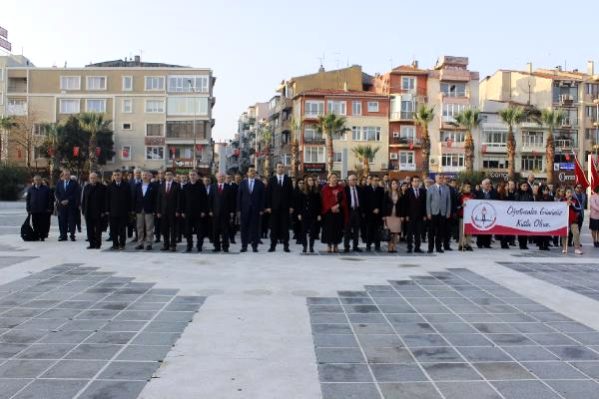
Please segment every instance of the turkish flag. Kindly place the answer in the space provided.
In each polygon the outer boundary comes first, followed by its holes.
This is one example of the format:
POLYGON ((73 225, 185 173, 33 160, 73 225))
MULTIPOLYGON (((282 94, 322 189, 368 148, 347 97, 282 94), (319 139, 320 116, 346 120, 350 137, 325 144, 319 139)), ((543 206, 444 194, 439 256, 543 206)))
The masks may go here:
POLYGON ((566 161, 570 161, 570 156, 571 155, 567 154, 565 156, 566 161))
POLYGON ((73 155, 74 157, 78 157, 79 156, 79 152, 80 148, 81 147, 75 146, 73 148, 73 155))
POLYGON ((204 146, 201 144, 197 144, 196 147, 196 151, 202 151, 202 150, 204 146))
POLYGON ((482 153, 486 153, 487 151, 487 146, 488 145, 484 144, 482 146, 482 153))
POLYGON ((595 159, 593 158, 595 157, 591 158, 591 187, 593 191, 599 186, 599 173, 597 169, 597 165, 595 159))
POLYGON ((412 143, 409 144, 409 149, 412 150, 414 149, 414 144, 412 143))
POLYGON ((589 183, 581 166, 577 158, 575 157, 574 156, 575 169, 576 183, 581 185, 585 191, 589 186, 589 183))
POLYGON ((96 157, 100 157, 101 153, 101 149, 100 147, 96 147, 95 152, 96 157))
POLYGON ((123 149, 122 153, 122 157, 124 158, 128 158, 129 156, 129 150, 127 149, 123 149))

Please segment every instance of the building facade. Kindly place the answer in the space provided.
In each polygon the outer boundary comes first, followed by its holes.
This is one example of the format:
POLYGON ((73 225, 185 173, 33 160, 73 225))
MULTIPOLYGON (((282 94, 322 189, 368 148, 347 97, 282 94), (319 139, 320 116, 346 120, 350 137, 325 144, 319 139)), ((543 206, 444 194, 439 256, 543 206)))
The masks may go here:
MULTIPOLYGON (((136 55, 135 59, 112 61, 89 65, 82 68, 41 68, 21 65, 4 67, 4 78, 5 104, 2 114, 31 118, 35 133, 43 134, 42 124, 59 122, 82 112, 98 112, 112 122, 115 156, 103 169, 107 170, 138 167, 150 169, 161 169, 169 167, 183 169, 194 167, 209 170, 212 162, 212 129, 214 122, 212 111, 215 101, 213 90, 215 79, 210 69, 185 67, 166 64, 142 62, 136 55)), ((34 156, 39 165, 43 165, 46 154, 36 152, 34 156)), ((13 154, 18 152, 11 152, 8 159, 19 163, 13 154)))

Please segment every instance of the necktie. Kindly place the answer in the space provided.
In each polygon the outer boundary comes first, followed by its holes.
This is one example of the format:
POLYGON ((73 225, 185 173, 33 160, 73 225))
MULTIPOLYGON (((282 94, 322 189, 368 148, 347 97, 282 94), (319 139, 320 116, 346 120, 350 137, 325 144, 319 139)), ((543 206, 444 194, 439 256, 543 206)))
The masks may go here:
POLYGON ((65 180, 64 183, 64 187, 65 191, 66 191, 68 183, 68 180, 65 180))
POLYGON ((251 194, 253 191, 253 180, 250 180, 249 183, 249 190, 251 194))
POLYGON ((419 196, 419 193, 417 189, 414 189, 415 197, 417 200, 419 196))
POLYGON ((354 206, 354 208, 355 210, 358 206, 358 202, 357 198, 356 191, 355 187, 352 187, 352 194, 354 206))
POLYGON ((221 194, 223 189, 222 184, 219 184, 219 194, 221 194))
POLYGON ((279 185, 282 186, 283 184, 283 178, 281 177, 279 177, 279 185))
POLYGON ((166 190, 168 194, 170 191, 170 182, 168 182, 167 185, 167 190, 166 190))

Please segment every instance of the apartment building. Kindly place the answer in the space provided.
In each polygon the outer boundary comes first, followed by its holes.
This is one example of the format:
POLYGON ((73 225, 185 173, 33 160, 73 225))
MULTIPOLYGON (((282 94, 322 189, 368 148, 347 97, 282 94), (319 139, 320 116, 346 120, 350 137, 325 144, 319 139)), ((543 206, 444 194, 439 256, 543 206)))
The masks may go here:
MULTIPOLYGON (((111 61, 88 65, 82 68, 42 68, 31 65, 6 65, 3 72, 4 78, 5 105, 2 114, 26 117, 33 120, 34 132, 44 134, 40 124, 62 121, 81 112, 96 112, 104 114, 104 118, 112 121, 116 156, 105 166, 105 170, 139 167, 154 169, 170 168, 187 169, 195 166, 207 172, 212 165, 212 109, 215 103, 213 92, 215 77, 210 69, 186 67, 168 64, 143 62, 138 55, 133 59, 111 61)), ((35 156, 41 158, 38 164, 43 164, 45 155, 36 151, 35 156)), ((11 150, 8 158, 14 161, 20 161, 11 150)))
MULTIPOLYGON (((598 79, 594 74, 594 63, 589 60, 586 74, 577 70, 565 71, 558 67, 554 69, 541 69, 533 70, 531 64, 525 71, 509 70, 500 70, 484 79, 480 85, 480 103, 486 119, 481 126, 481 145, 487 148, 494 148, 498 154, 505 154, 507 135, 507 126, 501 122, 497 116, 498 111, 511 105, 524 106, 533 106, 541 110, 548 109, 563 111, 565 117, 561 125, 554 132, 555 155, 554 174, 559 177, 561 172, 573 169, 572 156, 574 152, 583 164, 586 156, 597 143, 597 124, 599 89, 598 79)), ((526 121, 515 128, 516 148, 515 170, 523 174, 534 173, 540 177, 547 178, 545 151, 548 133, 546 128, 532 121, 526 121)), ((505 162, 492 164, 497 172, 504 171, 507 166, 505 162)))
POLYGON ((293 111, 295 120, 299 121, 299 174, 313 173, 322 175, 326 174, 327 153, 326 148, 326 138, 317 131, 316 125, 319 116, 331 113, 346 117, 346 127, 350 130, 333 140, 334 148, 334 171, 345 172, 360 170, 362 163, 353 153, 352 149, 359 145, 370 145, 379 149, 371 164, 371 172, 386 172, 388 168, 389 153, 388 148, 389 116, 389 97, 374 92, 345 90, 324 89, 304 90, 293 98, 293 111))

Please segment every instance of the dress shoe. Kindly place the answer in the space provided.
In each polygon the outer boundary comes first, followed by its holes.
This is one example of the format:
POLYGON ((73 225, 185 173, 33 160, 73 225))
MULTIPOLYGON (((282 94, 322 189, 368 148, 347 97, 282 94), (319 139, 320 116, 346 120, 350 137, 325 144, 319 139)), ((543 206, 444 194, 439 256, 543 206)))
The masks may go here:
POLYGON ((343 252, 346 253, 350 253, 351 252, 349 248, 345 248, 343 252))
POLYGON ((444 250, 440 249, 439 249, 435 252, 440 253, 444 253, 444 250))
POLYGON ((65 237, 61 237, 57 240, 60 241, 67 241, 67 238, 65 237))
POLYGON ((229 253, 229 249, 228 248, 224 248, 223 251, 225 253, 229 253))
POLYGON ((359 253, 363 252, 362 249, 361 249, 358 247, 354 247, 353 250, 353 252, 357 252, 359 253))
POLYGON ((408 253, 412 253, 413 252, 412 249, 408 249, 407 252, 408 253))
POLYGON ((365 249, 368 253, 369 252, 371 251, 371 246, 369 245, 367 245, 365 249))
POLYGON ((270 247, 268 250, 268 252, 275 252, 275 247, 270 247))
POLYGON ((70 240, 74 242, 75 240, 76 242, 76 240, 75 236, 71 236, 70 239, 70 240))
POLYGON ((414 252, 417 253, 423 253, 425 252, 420 249, 415 249, 414 252))
POLYGON ((158 238, 156 238, 154 242, 155 243, 159 243, 162 241, 158 238))
POLYGON ((244 248, 241 248, 240 252, 242 253, 247 252, 247 248, 246 247, 242 247, 244 248))
POLYGON ((444 251, 450 251, 454 250, 450 247, 446 247, 445 249, 444 247, 444 251))
POLYGON ((257 253, 258 252, 258 248, 257 247, 253 247, 252 249, 254 253, 257 253))
POLYGON ((144 248, 148 251, 152 250, 152 245, 148 245, 144 248))
POLYGON ((434 251, 430 249, 426 252, 429 254, 433 253, 434 251))
POLYGON ((217 253, 221 251, 220 248, 213 248, 212 251, 213 253, 217 253))
POLYGON ((169 247, 164 246, 159 250, 162 251, 168 251, 169 249, 169 247))
POLYGON ((95 246, 89 245, 89 246, 85 248, 87 249, 95 249, 95 246))
POLYGON ((185 251, 187 253, 191 253, 192 251, 192 247, 187 247, 185 251))
POLYGON ((289 253, 290 251, 289 247, 285 247, 284 250, 284 252, 289 253))
POLYGON ((139 245, 138 245, 134 248, 137 250, 141 250, 145 247, 141 244, 139 245))
POLYGON ((176 252, 176 247, 174 246, 170 248, 171 253, 172 252, 176 252))
POLYGON ((109 248, 111 249, 109 250, 115 251, 119 249, 119 247, 117 246, 113 246, 109 248))
POLYGON ((203 250, 204 249, 200 246, 201 247, 197 247, 197 252, 202 252, 203 250))

